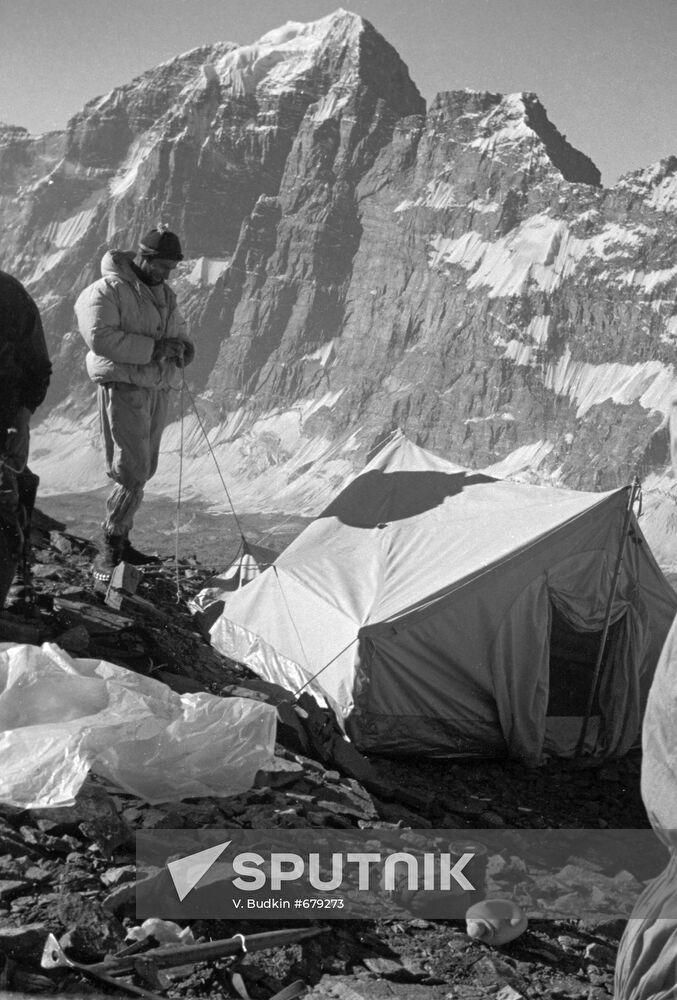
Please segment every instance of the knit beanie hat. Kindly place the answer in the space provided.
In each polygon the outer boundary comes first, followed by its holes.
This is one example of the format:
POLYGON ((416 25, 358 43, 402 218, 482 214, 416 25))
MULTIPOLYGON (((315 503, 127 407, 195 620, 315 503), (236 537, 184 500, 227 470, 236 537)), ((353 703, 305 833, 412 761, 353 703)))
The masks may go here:
POLYGON ((183 255, 179 239, 165 224, 160 224, 144 235, 139 244, 139 251, 142 256, 157 257, 164 259, 179 261, 183 259, 183 255))

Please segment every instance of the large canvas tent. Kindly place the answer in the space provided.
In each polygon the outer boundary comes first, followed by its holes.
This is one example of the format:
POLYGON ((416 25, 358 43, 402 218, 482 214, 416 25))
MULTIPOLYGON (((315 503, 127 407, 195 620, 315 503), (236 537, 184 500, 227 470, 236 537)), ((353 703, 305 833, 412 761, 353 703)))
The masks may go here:
POLYGON ((268 569, 234 596, 211 630, 215 647, 293 692, 308 690, 331 704, 352 740, 365 752, 452 755, 509 754, 534 764, 546 752, 573 753, 581 728, 608 606, 611 610, 606 654, 584 749, 604 755, 624 753, 637 739, 643 705, 662 644, 677 609, 677 598, 656 563, 632 515, 627 521, 629 489, 595 494, 502 481, 453 465, 418 447, 398 433, 268 569))

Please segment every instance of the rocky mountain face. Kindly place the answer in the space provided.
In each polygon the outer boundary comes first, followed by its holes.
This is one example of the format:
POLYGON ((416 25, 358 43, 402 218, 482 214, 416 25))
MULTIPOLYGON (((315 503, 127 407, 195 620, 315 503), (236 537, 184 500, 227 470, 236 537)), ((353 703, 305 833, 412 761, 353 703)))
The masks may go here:
POLYGON ((88 105, 60 132, 36 137, 9 126, 0 129, 0 266, 22 278, 41 305, 58 374, 34 437, 34 463, 48 492, 87 490, 103 484, 91 385, 84 375, 84 344, 75 330, 72 307, 79 290, 98 276, 99 259, 108 246, 133 247, 150 224, 163 219, 182 235, 186 254, 175 284, 199 351, 173 425, 168 429, 155 490, 174 490, 183 439, 183 476, 194 496, 220 501, 223 491, 203 430, 240 509, 317 512, 377 443, 399 427, 420 444, 466 466, 579 488, 605 490, 642 476, 648 501, 645 529, 665 562, 677 561, 666 422, 675 387, 677 158, 671 157, 603 189, 595 165, 557 132, 534 94, 440 93, 428 110, 398 55, 367 21, 342 10, 313 24, 288 23, 249 46, 219 43, 184 54, 88 105))

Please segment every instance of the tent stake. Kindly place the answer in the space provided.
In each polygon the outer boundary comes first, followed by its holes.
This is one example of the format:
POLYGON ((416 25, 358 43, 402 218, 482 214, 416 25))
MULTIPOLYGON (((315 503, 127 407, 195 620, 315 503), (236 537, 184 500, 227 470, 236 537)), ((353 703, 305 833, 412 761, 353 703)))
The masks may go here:
POLYGON ((627 540, 634 506, 641 488, 640 480, 635 475, 631 487, 622 532, 622 536, 607 604, 603 628, 597 657, 592 677, 586 709, 574 757, 582 757, 594 701, 598 689, 602 664, 607 641, 614 601, 627 540))

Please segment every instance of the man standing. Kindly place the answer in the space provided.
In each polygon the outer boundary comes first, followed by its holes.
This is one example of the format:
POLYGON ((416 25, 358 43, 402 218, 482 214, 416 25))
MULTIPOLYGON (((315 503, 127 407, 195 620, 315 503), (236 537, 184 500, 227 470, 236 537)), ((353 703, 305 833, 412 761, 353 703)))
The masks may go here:
POLYGON ((156 472, 161 439, 167 416, 169 389, 180 387, 182 375, 178 370, 192 361, 195 349, 186 336, 185 323, 177 308, 176 297, 166 280, 183 256, 178 237, 162 225, 145 234, 137 251, 107 251, 101 263, 102 277, 82 291, 75 306, 80 332, 90 349, 86 360, 88 375, 97 385, 99 414, 107 474, 117 484, 107 499, 102 548, 93 565, 95 579, 108 582, 116 565, 123 560, 136 565, 156 561, 133 548, 128 537, 136 512, 141 504, 145 484, 156 472))
POLYGON ((23 584, 31 513, 39 480, 27 467, 29 448, 29 425, 31 415, 44 400, 51 376, 51 364, 48 356, 41 319, 36 305, 19 280, 0 270, 0 609, 4 608, 13 580, 18 589, 23 584))

